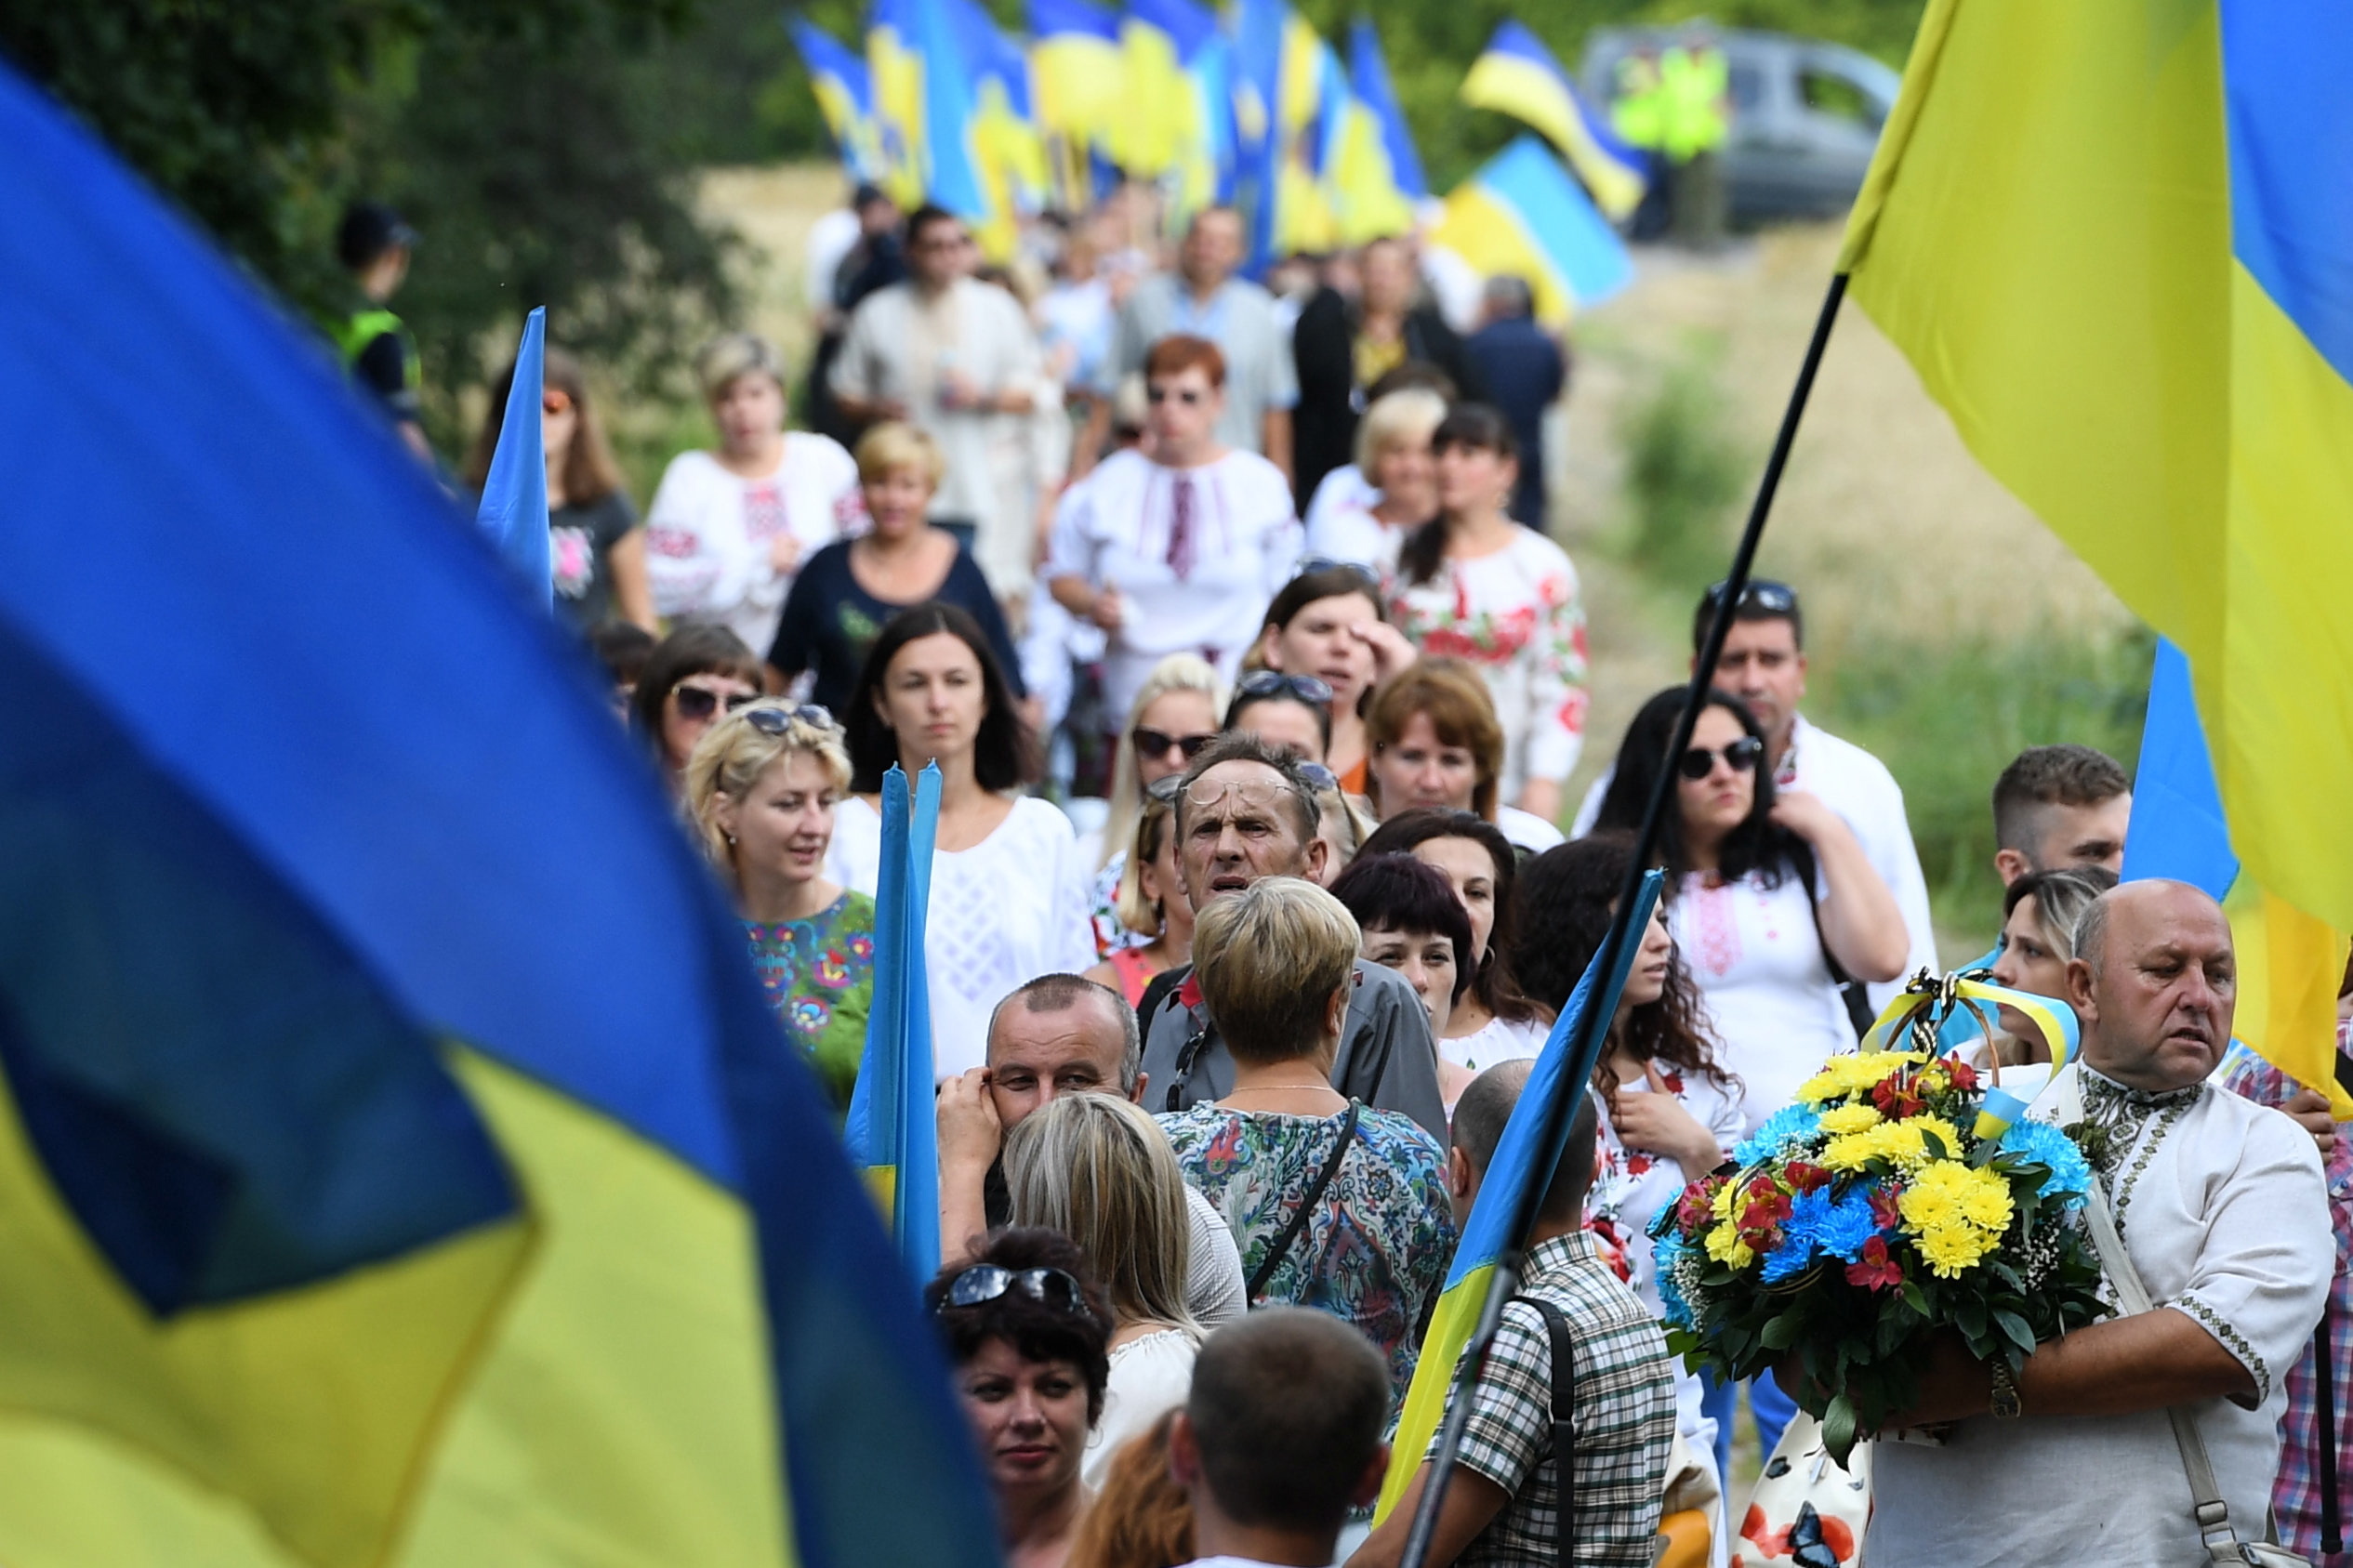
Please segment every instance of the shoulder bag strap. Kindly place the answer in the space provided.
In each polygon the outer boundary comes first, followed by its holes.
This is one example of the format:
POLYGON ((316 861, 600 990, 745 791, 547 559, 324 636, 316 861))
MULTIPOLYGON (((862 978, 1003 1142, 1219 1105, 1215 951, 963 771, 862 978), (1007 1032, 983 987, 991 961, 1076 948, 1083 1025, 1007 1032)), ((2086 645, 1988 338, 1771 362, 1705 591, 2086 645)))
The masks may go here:
POLYGON ((1848 971, 1833 951, 1822 924, 1814 879, 1821 875, 1810 851, 1794 863, 1826 968, 1858 1043, 1867 1034, 1876 1020, 1867 991, 1848 971))
POLYGON ((1276 1270, 1311 1221, 1316 1206, 1343 1163, 1354 1141, 1363 1108, 1361 1102, 1352 1098, 1344 1123, 1331 1153, 1279 1234, 1246 1284, 1246 1301, 1253 1306, 1276 1270))
MULTIPOLYGON (((2194 1517, 2213 1561, 2242 1561, 2240 1544, 2193 1414, 2182 1405, 2166 1407, 2195 1505, 2194 1517)), ((2087 1190, 2084 1212, 2096 1251, 2128 1316, 2152 1311, 2154 1304, 2119 1234, 2096 1175, 2087 1190)))
POLYGON ((1551 1341, 1551 1404, 1553 1456, 1557 1472, 1556 1560, 1562 1568, 1573 1568, 1574 1535, 1571 1488, 1575 1443, 1574 1423, 1574 1337, 1566 1315, 1550 1302, 1526 1295, 1517 1298, 1537 1311, 1545 1323, 1551 1341))

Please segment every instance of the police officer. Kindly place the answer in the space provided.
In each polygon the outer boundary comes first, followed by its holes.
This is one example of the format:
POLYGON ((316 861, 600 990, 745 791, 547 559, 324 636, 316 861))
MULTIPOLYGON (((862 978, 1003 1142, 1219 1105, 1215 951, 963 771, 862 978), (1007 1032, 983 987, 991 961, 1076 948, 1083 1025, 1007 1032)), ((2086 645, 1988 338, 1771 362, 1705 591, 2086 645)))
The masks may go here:
POLYGON ((417 235, 392 209, 378 203, 356 203, 346 211, 338 229, 337 253, 352 280, 356 296, 350 310, 327 326, 347 372, 381 402, 405 442, 429 463, 432 455, 423 431, 419 398, 421 376, 416 346, 401 319, 389 309, 389 301, 403 283, 417 235))

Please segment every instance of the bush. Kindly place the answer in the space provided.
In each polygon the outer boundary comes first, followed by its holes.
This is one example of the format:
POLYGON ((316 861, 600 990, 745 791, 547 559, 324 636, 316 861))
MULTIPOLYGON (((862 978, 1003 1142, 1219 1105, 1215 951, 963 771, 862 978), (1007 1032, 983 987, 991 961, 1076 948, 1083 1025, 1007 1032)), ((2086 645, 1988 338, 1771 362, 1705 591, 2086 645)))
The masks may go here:
POLYGON ((1733 540, 1733 507, 1749 480, 1749 466, 1727 430, 1729 405, 1715 375, 1722 340, 1700 337, 1687 343, 1682 355, 1667 367, 1651 394, 1634 406, 1622 433, 1627 455, 1625 490, 1632 515, 1631 557, 1653 579, 1666 584, 1704 583, 1721 575, 1733 540))

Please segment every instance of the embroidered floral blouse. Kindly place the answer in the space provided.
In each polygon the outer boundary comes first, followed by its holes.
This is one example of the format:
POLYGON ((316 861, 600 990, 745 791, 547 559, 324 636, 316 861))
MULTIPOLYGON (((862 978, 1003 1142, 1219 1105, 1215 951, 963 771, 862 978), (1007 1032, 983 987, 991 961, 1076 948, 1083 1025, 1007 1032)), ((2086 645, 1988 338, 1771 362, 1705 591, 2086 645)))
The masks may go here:
POLYGON ((789 1037, 819 1076, 838 1113, 847 1112, 863 1054, 866 1022, 872 1001, 875 910, 871 897, 847 890, 833 904, 810 919, 773 924, 744 922, 752 961, 764 993, 789 1037))

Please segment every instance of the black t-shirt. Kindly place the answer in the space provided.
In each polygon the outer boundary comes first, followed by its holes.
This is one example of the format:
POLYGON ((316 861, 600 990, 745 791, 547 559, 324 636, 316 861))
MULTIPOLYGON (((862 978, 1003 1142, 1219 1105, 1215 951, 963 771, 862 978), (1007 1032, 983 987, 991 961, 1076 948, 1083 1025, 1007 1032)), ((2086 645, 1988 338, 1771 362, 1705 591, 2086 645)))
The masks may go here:
POLYGON ((1017 655, 995 596, 971 555, 959 547, 945 580, 930 600, 896 603, 875 597, 859 585, 851 568, 852 541, 839 540, 821 548, 801 567, 785 603, 768 661, 788 679, 807 670, 814 674, 811 700, 839 714, 846 712, 868 651, 892 616, 920 601, 952 604, 973 614, 986 636, 1015 697, 1025 696, 1017 655))
POLYGON ((420 418, 419 402, 410 375, 410 349, 403 333, 387 331, 371 340, 352 361, 352 376, 362 386, 373 392, 386 406, 397 421, 413 422, 420 418))
POLYGON ((585 635, 605 623, 614 613, 608 561, 611 548, 640 524, 628 495, 617 489, 588 504, 552 508, 549 517, 551 566, 555 601, 567 620, 585 635))

